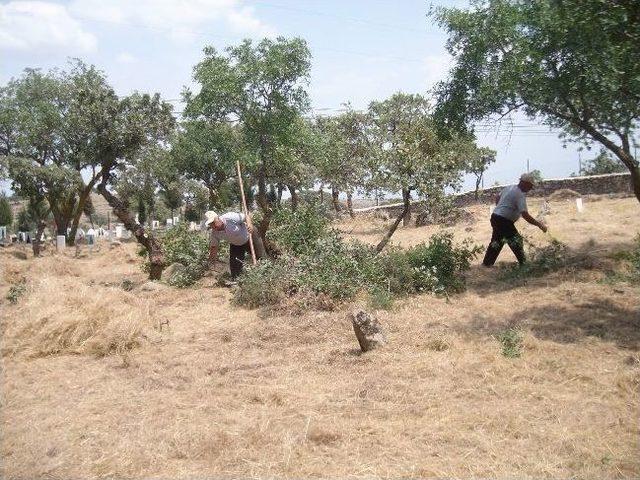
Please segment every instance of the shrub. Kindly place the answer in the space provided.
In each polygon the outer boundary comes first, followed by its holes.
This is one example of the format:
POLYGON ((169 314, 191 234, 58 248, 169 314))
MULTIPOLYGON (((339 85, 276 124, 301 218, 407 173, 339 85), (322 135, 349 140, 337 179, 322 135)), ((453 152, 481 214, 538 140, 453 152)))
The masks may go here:
POLYGON ((351 243, 344 243, 338 235, 333 234, 317 241, 309 252, 300 258, 299 281, 300 286, 316 293, 323 293, 334 299, 345 300, 353 297, 359 291, 368 285, 375 284, 377 279, 373 250, 369 247, 357 242, 351 243))
POLYGON ((287 296, 296 291, 295 273, 296 267, 295 260, 291 257, 282 256, 276 260, 260 259, 256 265, 245 268, 239 279, 238 288, 235 292, 234 301, 238 304, 251 308, 277 304, 287 296))
POLYGON ((470 266, 470 262, 483 249, 478 246, 472 246, 469 241, 465 241, 459 246, 454 245, 452 233, 441 233, 433 236, 427 244, 423 243, 405 251, 399 250, 391 250, 381 258, 383 275, 389 286, 389 290, 398 293, 415 293, 428 292, 436 294, 445 294, 462 292, 466 286, 464 273, 470 266))
MULTIPOLYGON (((208 267, 209 245, 208 239, 198 232, 189 231, 186 224, 181 224, 169 230, 162 239, 162 247, 164 252, 166 265, 177 263, 184 265, 185 269, 179 273, 173 275, 169 281, 170 284, 177 287, 185 287, 191 285, 203 276, 208 267)), ((144 263, 143 269, 148 269, 148 263, 144 263)))
POLYGON ((331 233, 328 229, 329 220, 325 207, 318 203, 313 202, 302 204, 294 211, 289 208, 281 208, 274 214, 271 227, 267 237, 285 252, 297 255, 304 254, 311 248, 315 247, 315 242, 331 233))
POLYGON ((247 268, 241 277, 235 300, 240 304, 250 307, 276 304, 285 297, 297 292, 324 296, 333 300, 344 301, 352 298, 361 291, 369 292, 370 302, 380 308, 390 308, 394 295, 428 292, 438 294, 448 294, 462 291, 465 286, 464 271, 469 268, 470 261, 479 251, 481 247, 471 247, 468 242, 455 247, 451 234, 436 235, 427 243, 407 250, 393 249, 384 254, 376 256, 373 247, 357 242, 344 242, 335 231, 321 236, 301 254, 296 257, 287 254, 273 261, 260 262, 257 266, 247 268))
POLYGON ((565 244, 556 240, 552 240, 550 244, 543 247, 539 247, 529 244, 528 260, 522 265, 514 265, 507 267, 500 277, 503 280, 512 280, 520 278, 537 277, 559 270, 571 264, 571 257, 569 254, 569 247, 565 244))

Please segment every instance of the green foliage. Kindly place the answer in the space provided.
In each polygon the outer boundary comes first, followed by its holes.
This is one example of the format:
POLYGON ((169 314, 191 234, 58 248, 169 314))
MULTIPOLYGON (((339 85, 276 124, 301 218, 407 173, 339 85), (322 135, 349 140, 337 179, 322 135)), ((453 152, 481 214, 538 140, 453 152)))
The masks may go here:
POLYGON ((138 219, 139 223, 143 225, 146 223, 147 217, 146 207, 143 199, 139 197, 138 202, 138 219))
MULTIPOLYGON (((299 38, 287 39, 279 37, 275 39, 264 39, 258 43, 246 40, 236 46, 228 47, 223 55, 211 46, 204 49, 204 59, 194 67, 194 81, 199 85, 198 93, 185 92, 185 117, 191 121, 206 120, 209 129, 231 118, 238 119, 241 126, 240 138, 247 152, 242 166, 257 180, 260 208, 269 210, 266 194, 266 184, 286 183, 291 180, 290 157, 281 153, 297 143, 296 130, 291 127, 309 107, 309 99, 305 87, 309 80, 311 54, 305 41, 299 38)), ((229 170, 224 168, 229 158, 219 158, 216 165, 228 174, 229 170)), ((212 147, 206 144, 203 150, 208 150, 212 147)))
POLYGON ((18 213, 15 220, 15 225, 16 231, 23 232, 28 232, 34 229, 34 225, 29 217, 28 212, 26 208, 22 208, 18 213))
POLYGON ((297 257, 287 254, 273 261, 261 261, 257 267, 248 267, 240 278, 239 287, 236 293, 236 302, 251 307, 276 303, 291 295, 302 293, 324 296, 337 301, 353 299, 359 292, 366 291, 370 293, 370 301, 382 308, 390 308, 394 296, 419 293, 448 294, 462 291, 465 285, 464 271, 468 269, 470 260, 480 251, 481 247, 472 247, 466 242, 459 246, 454 245, 451 234, 442 234, 433 237, 430 242, 405 251, 399 249, 391 250, 383 255, 377 255, 372 247, 358 242, 345 242, 333 231, 320 236, 312 245, 302 249, 297 257))
POLYGON ((4 193, 0 195, 0 226, 6 226, 8 227, 12 225, 13 221, 13 215, 11 207, 7 198, 4 193))
POLYGON ((537 247, 529 244, 528 259, 524 265, 513 265, 508 267, 501 273, 500 278, 506 281, 518 279, 524 279, 532 277, 539 277, 566 267, 570 264, 571 258, 569 254, 569 247, 565 244, 556 240, 552 240, 550 244, 543 247, 537 247))
POLYGON ((394 297, 393 293, 389 291, 379 287, 375 287, 369 292, 368 303, 372 309, 391 310, 394 304, 394 297))
POLYGON ((318 240, 313 248, 309 250, 307 254, 301 257, 297 277, 299 285, 312 292, 325 294, 334 299, 343 300, 352 298, 364 287, 371 285, 371 275, 376 276, 374 256, 373 250, 369 247, 359 243, 345 243, 336 234, 326 236, 318 240))
POLYGON ((162 240, 162 246, 165 256, 165 262, 168 266, 174 263, 179 263, 186 267, 184 271, 172 276, 169 284, 179 287, 185 287, 191 285, 203 276, 208 267, 209 247, 209 243, 206 237, 197 232, 192 232, 188 230, 187 226, 183 223, 169 230, 162 240))
POLYGON ((383 263, 383 275, 387 280, 389 290, 398 293, 424 293, 445 294, 458 293, 465 290, 465 282, 464 273, 470 266, 470 261, 482 251, 482 247, 472 245, 468 240, 457 246, 453 243, 453 235, 449 233, 441 233, 433 236, 428 243, 415 246, 407 250, 391 250, 380 258, 383 263))
POLYGON ((539 185, 544 179, 542 174, 540 170, 536 169, 535 169, 530 172, 530 173, 533 177, 535 184, 539 185))
POLYGON ((261 260, 255 265, 244 269, 239 279, 239 287, 235 292, 234 300, 237 304, 252 308, 277 304, 296 291, 297 287, 294 273, 296 269, 295 260, 290 257, 280 257, 277 261, 261 260))
POLYGON ((280 208, 274 215, 270 229, 267 235, 268 239, 276 243, 279 247, 288 253, 296 255, 303 254, 315 246, 316 242, 322 237, 328 234, 327 228, 329 223, 329 219, 327 215, 326 208, 318 203, 303 203, 294 211, 290 208, 280 208))
POLYGON ((611 271, 605 272, 605 276, 601 281, 601 283, 612 284, 619 282, 627 282, 640 284, 640 234, 636 238, 634 247, 628 251, 625 250, 617 252, 610 257, 615 260, 622 261, 624 265, 624 269, 619 271, 611 271))
POLYGON ((602 148, 597 156, 584 162, 580 171, 580 175, 588 176, 604 174, 625 172, 626 170, 625 166, 619 161, 613 158, 606 150, 602 148))
POLYGON ((26 292, 26 282, 20 282, 11 286, 7 294, 6 299, 12 304, 16 304, 21 296, 23 296, 26 292))
POLYGON ((498 335, 497 337, 502 349, 502 355, 508 358, 518 358, 522 355, 523 345, 523 336, 521 331, 517 328, 507 328, 498 335))

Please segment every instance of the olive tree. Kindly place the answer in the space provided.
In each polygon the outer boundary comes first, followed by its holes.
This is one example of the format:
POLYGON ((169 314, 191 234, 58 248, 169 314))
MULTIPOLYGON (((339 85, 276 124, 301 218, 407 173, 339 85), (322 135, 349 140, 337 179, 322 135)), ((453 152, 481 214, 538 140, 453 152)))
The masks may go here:
POLYGON ((443 131, 435 126, 430 106, 428 100, 420 95, 414 94, 396 93, 387 100, 372 102, 369 107, 371 120, 373 126, 372 135, 375 143, 374 164, 370 185, 392 192, 401 191, 403 202, 403 210, 375 249, 379 252, 384 248, 403 219, 406 225, 410 216, 412 193, 416 193, 421 198, 433 205, 444 198, 446 188, 458 188, 465 168, 465 154, 468 150, 470 140, 450 134, 446 136, 443 131))

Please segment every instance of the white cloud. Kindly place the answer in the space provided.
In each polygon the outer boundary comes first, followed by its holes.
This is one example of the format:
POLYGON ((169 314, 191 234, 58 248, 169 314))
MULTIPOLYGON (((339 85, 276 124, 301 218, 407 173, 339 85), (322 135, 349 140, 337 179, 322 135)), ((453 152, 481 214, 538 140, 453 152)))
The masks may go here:
POLYGON ((97 42, 95 36, 83 29, 79 22, 70 15, 65 6, 53 3, 38 1, 13 1, 6 4, 0 4, 0 49, 6 50, 31 51, 37 51, 43 54, 63 48, 66 53, 87 52, 95 50, 97 42))
POLYGON ((207 33, 206 25, 213 21, 224 23, 236 32, 247 35, 264 36, 273 35, 274 30, 257 18, 252 8, 241 5, 241 0, 122 0, 74 0, 70 5, 70 10, 79 17, 95 20, 158 30, 169 33, 170 38, 179 41, 191 40, 200 33, 207 33))
POLYGON ((131 54, 127 52, 121 52, 121 53, 117 55, 116 60, 118 63, 125 64, 129 64, 136 63, 138 59, 131 54))

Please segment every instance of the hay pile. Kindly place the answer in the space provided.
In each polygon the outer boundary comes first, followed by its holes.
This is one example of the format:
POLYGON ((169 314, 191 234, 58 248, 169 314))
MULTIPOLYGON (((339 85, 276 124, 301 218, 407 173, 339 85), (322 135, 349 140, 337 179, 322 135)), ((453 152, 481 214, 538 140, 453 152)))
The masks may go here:
POLYGON ((105 288, 86 284, 78 277, 73 276, 72 270, 62 261, 47 274, 27 276, 26 290, 15 306, 7 306, 1 321, 3 332, 2 355, 25 355, 31 358, 63 353, 86 354, 101 356, 110 353, 121 353, 138 345, 152 325, 149 302, 116 287, 105 288))

